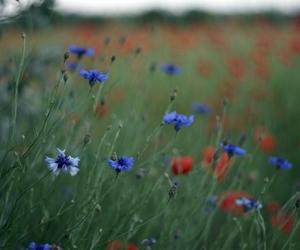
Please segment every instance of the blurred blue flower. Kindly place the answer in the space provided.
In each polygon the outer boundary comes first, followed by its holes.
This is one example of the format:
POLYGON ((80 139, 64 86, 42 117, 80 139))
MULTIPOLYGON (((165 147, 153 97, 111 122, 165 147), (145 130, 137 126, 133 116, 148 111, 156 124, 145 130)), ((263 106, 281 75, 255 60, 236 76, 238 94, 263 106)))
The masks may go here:
POLYGON ((274 156, 270 156, 268 161, 270 165, 276 166, 278 169, 282 169, 285 170, 290 169, 292 168, 292 164, 285 159, 278 157, 274 156))
POLYGON ((181 68, 176 66, 172 64, 164 64, 160 66, 161 71, 165 72, 166 74, 173 75, 177 75, 181 73, 181 68))
POLYGON ((45 243, 47 244, 38 244, 34 242, 30 242, 30 243, 26 250, 61 250, 63 249, 56 245, 52 245, 45 243))
POLYGON ((207 114, 212 112, 212 108, 206 104, 200 103, 194 103, 192 106, 192 110, 197 113, 203 114, 207 114))
POLYGON ((92 48, 88 48, 78 47, 75 45, 70 45, 69 47, 69 51, 74 54, 76 54, 80 59, 83 56, 87 56, 89 57, 94 55, 94 49, 92 48))
POLYGON ((225 143, 221 144, 222 149, 227 152, 228 156, 231 157, 235 155, 239 156, 247 154, 245 153, 247 152, 243 149, 239 147, 232 144, 223 144, 225 143))
POLYGON ((80 158, 78 157, 73 158, 73 157, 65 155, 65 150, 60 150, 62 149, 57 148, 58 152, 58 156, 55 158, 48 157, 46 156, 45 160, 48 164, 48 168, 56 175, 58 175, 61 171, 66 172, 68 172, 72 175, 70 176, 75 176, 79 171, 78 165, 80 160, 80 158))
POLYGON ((80 75, 85 79, 89 80, 89 83, 91 87, 97 83, 97 82, 102 83, 107 80, 108 80, 108 74, 104 72, 99 72, 95 70, 91 70, 89 71, 82 69, 80 71, 80 75))
POLYGON ((120 173, 122 171, 127 171, 131 170, 132 167, 134 163, 134 159, 133 157, 123 156, 115 160, 113 160, 111 159, 107 161, 108 165, 112 168, 118 173, 120 173))
POLYGON ((181 127, 185 126, 189 126, 193 123, 194 119, 194 116, 192 115, 186 116, 188 115, 181 114, 177 114, 175 110, 174 112, 170 112, 165 114, 163 118, 163 120, 165 124, 169 124, 174 123, 175 125, 175 130, 178 131, 179 131, 181 127))
POLYGON ((79 64, 75 61, 68 61, 66 64, 68 70, 72 71, 76 71, 77 67, 78 69, 79 64))
POLYGON ((236 199, 235 203, 239 206, 243 206, 244 210, 247 212, 253 209, 254 209, 258 210, 262 208, 262 204, 258 201, 251 199, 243 197, 241 198, 236 199))
POLYGON ((141 245, 144 245, 147 250, 150 250, 156 243, 157 242, 155 238, 149 238, 144 239, 141 243, 143 244, 141 245))

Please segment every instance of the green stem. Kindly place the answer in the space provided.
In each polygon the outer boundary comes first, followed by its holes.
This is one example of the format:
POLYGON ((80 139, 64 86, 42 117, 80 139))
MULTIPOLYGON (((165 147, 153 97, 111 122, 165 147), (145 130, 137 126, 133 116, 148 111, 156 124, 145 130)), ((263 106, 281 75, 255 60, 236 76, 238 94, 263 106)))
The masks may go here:
POLYGON ((14 102, 12 116, 12 133, 11 137, 14 141, 15 133, 16 121, 17 117, 18 99, 18 91, 19 85, 23 71, 24 62, 25 60, 26 42, 26 36, 24 35, 22 35, 23 43, 22 55, 15 83, 14 96, 14 102))

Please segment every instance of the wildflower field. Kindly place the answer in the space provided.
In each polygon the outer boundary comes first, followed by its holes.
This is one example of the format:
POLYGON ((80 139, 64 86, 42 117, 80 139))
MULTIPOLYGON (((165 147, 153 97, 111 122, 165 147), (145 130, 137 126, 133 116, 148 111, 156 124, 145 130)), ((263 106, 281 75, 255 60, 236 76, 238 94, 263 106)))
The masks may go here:
POLYGON ((279 24, 261 20, 245 23, 227 20, 223 23, 204 22, 180 25, 161 23, 139 25, 114 21, 99 24, 92 22, 56 24, 42 28, 23 28, 19 25, 2 27, 0 40, 0 108, 0 161, 0 249, 11 250, 26 249, 133 250, 154 249, 169 250, 240 249, 300 249, 300 171, 298 167, 300 144, 299 96, 300 92, 300 23, 297 19, 279 24))

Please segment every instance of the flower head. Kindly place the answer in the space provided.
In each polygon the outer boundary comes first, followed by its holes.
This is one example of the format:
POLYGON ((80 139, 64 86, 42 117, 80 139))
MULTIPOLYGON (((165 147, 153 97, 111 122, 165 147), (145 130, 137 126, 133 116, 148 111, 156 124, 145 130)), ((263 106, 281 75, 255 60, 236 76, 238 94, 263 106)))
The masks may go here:
POLYGON ((278 143, 276 137, 268 131, 268 129, 264 127, 258 127, 257 129, 256 127, 254 134, 254 138, 259 148, 268 153, 274 152, 276 148, 278 143))
POLYGON ((75 61, 68 61, 66 64, 66 68, 67 66, 68 70, 72 71, 76 71, 77 70, 79 66, 77 62, 75 61))
POLYGON ((178 131, 179 131, 181 127, 185 126, 189 126, 193 123, 194 119, 194 116, 192 115, 187 116, 187 115, 182 114, 178 114, 174 111, 175 112, 171 112, 164 115, 163 120, 165 124, 169 124, 174 123, 175 125, 175 130, 178 131))
POLYGON ((115 160, 111 159, 107 161, 108 165, 112 168, 118 173, 120 173, 122 171, 127 171, 131 170, 132 167, 134 163, 134 159, 133 157, 123 156, 115 160))
POLYGON ((197 113, 204 114, 208 114, 212 112, 212 108, 206 104, 200 103, 194 103, 192 106, 192 110, 197 113))
POLYGON ((166 74, 173 75, 177 75, 181 73, 181 68, 176 66, 172 64, 164 64, 160 66, 161 71, 165 72, 166 74))
POLYGON ((107 245, 106 250, 124 250, 122 249, 127 250, 138 250, 138 247, 133 243, 126 243, 118 240, 114 240, 112 241, 107 245))
POLYGON ((75 45, 70 45, 69 47, 69 51, 74 54, 76 54, 78 58, 81 58, 83 56, 89 56, 87 57, 93 56, 94 52, 94 49, 92 48, 88 48, 78 47, 75 45))
POLYGON ((80 70, 80 74, 84 79, 89 80, 89 83, 91 87, 95 85, 97 82, 102 83, 108 80, 108 74, 104 72, 99 72, 95 70, 91 70, 89 71, 82 69, 80 70))
POLYGON ((78 165, 80 160, 80 158, 78 157, 73 158, 73 157, 65 155, 65 150, 61 150, 58 148, 57 147, 58 152, 58 156, 56 158, 46 157, 45 160, 48 164, 48 168, 56 175, 58 175, 61 171, 66 172, 68 172, 72 175, 70 176, 75 176, 79 171, 78 165))
POLYGON ((234 163, 234 159, 233 159, 229 157, 227 152, 220 152, 220 153, 213 147, 209 146, 204 148, 203 153, 203 158, 202 163, 204 167, 208 170, 213 172, 218 182, 222 181, 227 174, 234 163))
POLYGON ((285 170, 290 169, 292 168, 292 164, 285 159, 278 157, 274 156, 270 156, 268 161, 270 165, 276 166, 278 169, 282 169, 285 170))
POLYGON ((231 192, 227 192, 219 196, 219 200, 218 204, 221 209, 225 212, 237 215, 241 215, 246 213, 246 212, 243 206, 236 204, 236 200, 242 197, 246 198, 251 199, 251 195, 246 192, 240 191, 229 191, 231 192))
POLYGON ((61 250, 63 249, 56 245, 52 245, 45 243, 47 244, 38 244, 34 242, 30 242, 29 247, 28 245, 27 250, 61 250))
POLYGON ((149 250, 153 247, 156 243, 157 242, 155 238, 147 238, 145 239, 141 242, 143 246, 145 246, 146 249, 149 250))
POLYGON ((290 234, 293 230, 295 222, 294 218, 292 214, 284 214, 278 213, 273 215, 272 215, 270 219, 271 225, 275 228, 279 230, 284 234, 290 234))
POLYGON ((241 198, 239 198, 235 200, 236 205, 241 206, 244 208, 245 212, 247 212, 254 209, 258 210, 262 208, 262 204, 259 202, 255 200, 249 198, 243 197, 241 198))
POLYGON ((247 152, 243 149, 239 147, 232 144, 228 144, 222 143, 221 146, 223 150, 227 152, 228 156, 231 157, 235 155, 240 156, 247 154, 245 153, 247 152))
POLYGON ((171 161, 172 174, 173 173, 175 175, 181 174, 185 174, 189 173, 192 169, 193 163, 193 158, 189 156, 183 156, 181 157, 173 157, 171 161))

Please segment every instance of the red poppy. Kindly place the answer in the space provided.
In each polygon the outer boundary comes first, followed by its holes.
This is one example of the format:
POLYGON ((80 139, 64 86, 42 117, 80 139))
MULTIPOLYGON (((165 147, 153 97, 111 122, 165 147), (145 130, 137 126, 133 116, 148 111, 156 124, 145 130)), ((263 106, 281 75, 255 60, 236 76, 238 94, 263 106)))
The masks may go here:
POLYGON ((138 250, 138 248, 135 244, 131 243, 130 243, 128 244, 127 245, 127 250, 138 250))
POLYGON ((197 70, 199 74, 203 76, 207 76, 211 75, 212 71, 212 65, 210 61, 206 60, 199 60, 197 63, 197 70))
POLYGON ((277 146, 277 141, 276 139, 266 128, 262 127, 257 127, 259 128, 255 129, 254 136, 255 139, 259 147, 259 148, 268 153, 274 152, 277 146))
POLYGON ((229 170, 229 169, 233 164, 233 159, 229 158, 227 153, 226 152, 222 152, 219 157, 215 164, 216 165, 212 165, 213 159, 215 152, 216 151, 214 147, 208 146, 203 151, 203 158, 202 162, 204 167, 214 172, 215 178, 216 176, 217 181, 222 181, 223 179, 227 174, 229 170))
POLYGON ((215 31, 217 32, 213 32, 207 35, 211 36, 210 37, 210 41, 213 42, 211 43, 217 47, 224 47, 226 45, 226 41, 224 36, 219 32, 221 31, 215 31))
POLYGON ((106 250, 124 250, 122 249, 127 250, 138 250, 138 247, 133 243, 124 243, 118 240, 114 240, 110 242, 107 247, 106 250))
POLYGON ((106 250, 117 250, 122 248, 123 244, 121 241, 118 240, 114 240, 112 241, 107 245, 106 250))
POLYGON ((207 167, 212 163, 214 154, 215 152, 215 148, 211 146, 208 146, 204 148, 203 152, 202 156, 203 154, 203 161, 202 161, 205 167, 207 167))
POLYGON ((279 203, 275 201, 270 201, 272 202, 268 202, 266 206, 267 211, 272 215, 276 214, 278 213, 280 209, 280 205, 279 203))
POLYGON ((246 212, 243 207, 236 204, 236 200, 239 198, 243 197, 247 198, 251 198, 250 194, 247 193, 242 191, 230 191, 232 192, 228 192, 220 196, 219 201, 219 207, 225 212, 237 215, 243 214, 247 213, 246 212))
POLYGON ((289 42, 291 51, 296 54, 299 54, 300 52, 300 38, 296 36, 292 36, 294 37, 291 37, 289 42))
POLYGON ((193 158, 189 156, 183 156, 181 157, 173 157, 171 161, 171 163, 172 173, 175 175, 181 174, 185 174, 189 173, 192 169, 193 162, 193 158))
POLYGON ((230 159, 227 153, 225 152, 223 152, 220 156, 220 157, 215 167, 214 172, 217 179, 217 181, 222 181, 225 176, 226 176, 228 172, 230 167, 233 165, 234 159, 230 159))
POLYGON ((227 63, 228 69, 231 74, 235 77, 239 79, 240 79, 245 75, 246 71, 246 66, 243 60, 238 58, 232 58, 227 61, 227 63))
POLYGON ((278 214, 272 216, 271 218, 271 222, 272 226, 273 226, 278 229, 283 233, 286 234, 290 234, 292 231, 294 223, 294 220, 292 216, 290 215, 286 215, 278 213, 278 214))

